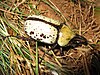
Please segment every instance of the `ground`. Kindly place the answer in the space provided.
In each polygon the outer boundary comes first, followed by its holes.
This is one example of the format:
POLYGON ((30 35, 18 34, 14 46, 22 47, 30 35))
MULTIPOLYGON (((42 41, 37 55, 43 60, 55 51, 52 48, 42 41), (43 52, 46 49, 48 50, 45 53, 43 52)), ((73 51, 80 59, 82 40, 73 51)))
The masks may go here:
MULTIPOLYGON (((0 16, 1 14, 0 21, 1 25, 5 25, 2 27, 6 26, 8 34, 11 36, 18 35, 22 36, 27 37, 29 38, 28 34, 27 36, 24 30, 24 23, 27 17, 28 16, 34 14, 43 15, 53 19, 58 20, 62 23, 64 22, 70 27, 72 31, 84 37, 88 40, 89 44, 90 45, 83 45, 79 47, 73 49, 67 50, 65 46, 65 48, 60 47, 56 47, 55 49, 48 52, 48 49, 50 49, 51 45, 49 46, 45 44, 41 43, 39 44, 38 53, 39 51, 39 56, 34 57, 37 53, 35 50, 37 49, 35 45, 36 45, 36 41, 18 37, 16 38, 10 38, 8 37, 8 40, 3 38, 4 36, 9 36, 6 33, 0 37, 4 39, 2 40, 4 41, 8 41, 4 43, 1 43, 0 46, 3 44, 2 48, 0 48, 4 50, 5 55, 7 54, 9 62, 10 67, 13 68, 16 73, 16 75, 24 74, 25 75, 38 75, 35 70, 36 66, 37 66, 35 61, 36 57, 39 57, 39 62, 38 64, 39 70, 38 70, 40 75, 54 75, 53 72, 55 71, 60 75, 100 75, 99 67, 100 61, 99 57, 100 57, 100 12, 100 1, 98 0, 97 1, 91 0, 28 0, 30 1, 22 0, 12 0, 6 1, 0 1, 0 6, 1 4, 0 11, 0 16), (10 54, 5 53, 6 51, 5 51, 6 49, 9 53, 10 54), (19 38, 21 39, 16 39, 19 38), (10 44, 9 42, 10 40, 10 44)), ((6 71, 4 69, 4 72, 7 72, 10 74, 11 75, 14 73, 11 69, 10 73, 9 73, 9 69, 6 71)), ((3 61, 3 65, 4 63, 4 58, 1 62, 3 61)))

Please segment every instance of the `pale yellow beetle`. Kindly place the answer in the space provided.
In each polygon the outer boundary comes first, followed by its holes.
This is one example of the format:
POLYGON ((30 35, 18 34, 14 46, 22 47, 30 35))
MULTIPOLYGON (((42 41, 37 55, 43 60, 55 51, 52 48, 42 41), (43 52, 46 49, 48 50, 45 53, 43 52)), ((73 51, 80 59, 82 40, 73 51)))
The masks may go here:
POLYGON ((43 42, 49 44, 53 44, 57 43, 59 46, 63 46, 63 47, 65 46, 76 47, 83 44, 87 44, 87 40, 83 37, 79 35, 76 34, 72 31, 71 30, 65 23, 60 23, 60 22, 44 16, 38 15, 31 15, 33 16, 28 16, 27 20, 25 22, 25 29, 26 33, 30 36, 35 40, 37 40, 41 42, 43 42))

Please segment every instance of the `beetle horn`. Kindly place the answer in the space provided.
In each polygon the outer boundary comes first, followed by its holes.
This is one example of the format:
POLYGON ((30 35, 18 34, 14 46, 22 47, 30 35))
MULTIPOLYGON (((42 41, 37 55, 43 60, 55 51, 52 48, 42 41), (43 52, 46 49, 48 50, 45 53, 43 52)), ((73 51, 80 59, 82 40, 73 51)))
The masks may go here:
POLYGON ((67 46, 71 48, 73 48, 83 45, 81 44, 86 45, 88 44, 88 43, 87 39, 84 37, 80 35, 76 34, 69 42, 67 46))

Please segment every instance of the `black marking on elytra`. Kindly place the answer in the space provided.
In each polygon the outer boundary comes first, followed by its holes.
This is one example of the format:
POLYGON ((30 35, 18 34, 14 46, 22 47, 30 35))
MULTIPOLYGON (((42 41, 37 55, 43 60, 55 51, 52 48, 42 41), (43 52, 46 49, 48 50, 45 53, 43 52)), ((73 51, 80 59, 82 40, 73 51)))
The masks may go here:
POLYGON ((37 33, 36 36, 38 36, 37 33))
POLYGON ((56 31, 55 28, 54 31, 56 31))
POLYGON ((37 38, 38 41, 41 39, 37 38))
POLYGON ((49 38, 48 35, 47 38, 49 38))
POLYGON ((29 25, 31 25, 31 23, 29 21, 29 25))
POLYGON ((35 35, 34 38, 36 38, 35 35))
POLYGON ((53 42, 51 41, 50 41, 51 43, 53 42))
POLYGON ((46 36, 46 35, 44 35, 43 37, 45 40, 46 36))
POLYGON ((52 37, 50 34, 49 37, 52 37))
POLYGON ((45 22, 45 23, 55 27, 57 27, 59 26, 55 24, 50 22, 45 21, 45 20, 34 17, 30 17, 25 20, 34 20, 38 21, 45 22))
POLYGON ((28 28, 23 28, 26 30, 28 28))
POLYGON ((24 24, 27 25, 27 22, 24 24))
POLYGON ((55 36, 54 34, 53 36, 55 36))
POLYGON ((35 33, 32 31, 31 30, 30 35, 35 33))
POLYGON ((54 38, 53 36, 52 38, 54 38))
POLYGON ((44 35, 43 32, 40 36, 41 37, 45 36, 44 35))

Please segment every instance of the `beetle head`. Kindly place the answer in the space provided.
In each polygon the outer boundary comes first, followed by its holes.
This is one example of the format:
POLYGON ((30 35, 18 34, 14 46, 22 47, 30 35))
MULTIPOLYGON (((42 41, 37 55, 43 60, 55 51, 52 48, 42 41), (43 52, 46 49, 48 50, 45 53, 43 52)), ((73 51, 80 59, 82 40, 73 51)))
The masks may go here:
POLYGON ((81 44, 86 45, 88 44, 88 43, 87 39, 82 36, 81 36, 77 34, 76 33, 75 37, 72 38, 69 42, 67 46, 71 48, 73 48, 83 45, 81 44))

